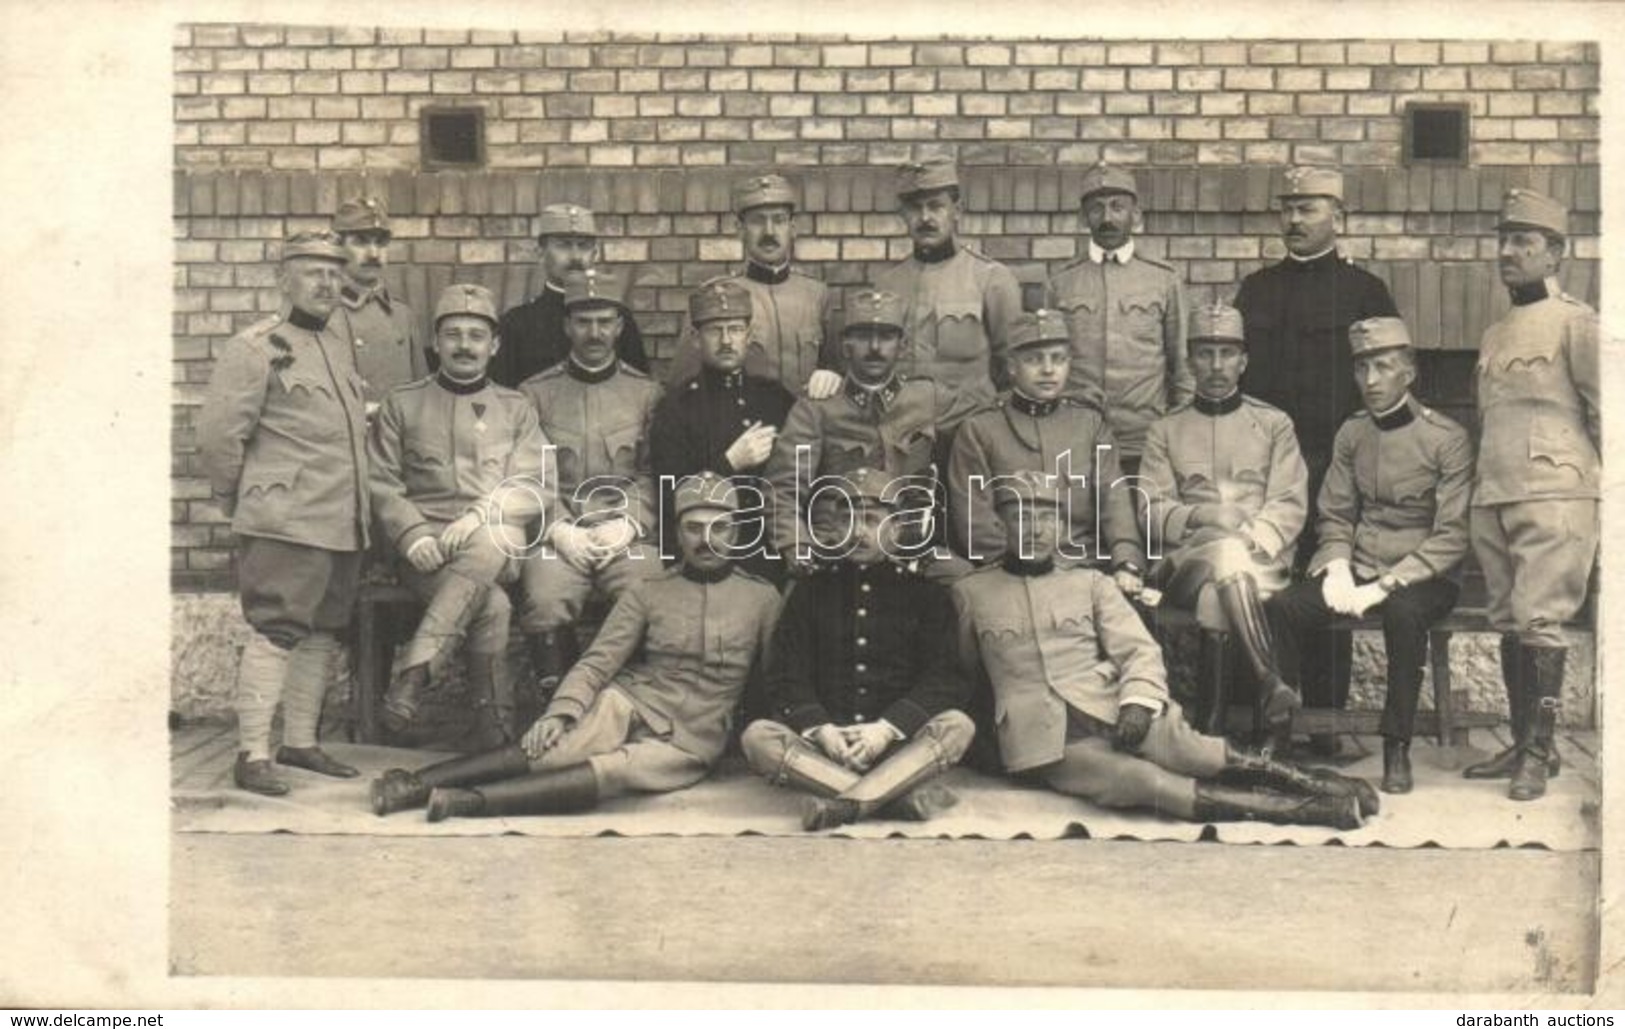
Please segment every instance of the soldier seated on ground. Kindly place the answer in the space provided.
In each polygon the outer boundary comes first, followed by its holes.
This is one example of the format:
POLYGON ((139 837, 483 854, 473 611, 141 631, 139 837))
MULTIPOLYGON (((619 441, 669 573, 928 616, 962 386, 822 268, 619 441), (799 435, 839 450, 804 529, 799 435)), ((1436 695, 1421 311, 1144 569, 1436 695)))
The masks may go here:
POLYGON ((514 698, 507 660, 511 608, 502 584, 518 577, 510 559, 523 549, 525 523, 553 506, 552 490, 556 477, 535 410, 522 393, 491 383, 486 372, 500 345, 494 297, 480 286, 454 285, 441 292, 435 320, 436 375, 391 390, 372 426, 368 442, 371 503, 390 546, 400 555, 402 580, 428 607, 396 662, 396 672, 382 702, 385 726, 396 734, 409 728, 417 714, 420 693, 466 638, 468 678, 476 709, 475 748, 488 749, 514 740, 514 698), (521 479, 525 488, 506 488, 521 479))
POLYGON ((1148 808, 1183 819, 1206 821, 1257 820, 1355 829, 1378 808, 1378 797, 1367 783, 1326 773, 1312 774, 1273 760, 1233 749, 1223 738, 1199 734, 1188 725, 1168 691, 1161 651, 1111 579, 1087 567, 1054 562, 1061 492, 1042 476, 1028 475, 1023 486, 1002 491, 999 510, 1013 545, 1002 562, 964 577, 953 585, 961 658, 967 668, 985 670, 998 703, 998 745, 1007 771, 1110 808, 1148 808))
POLYGON ((789 783, 816 794, 804 811, 803 828, 813 830, 849 823, 874 815, 923 821, 955 799, 945 791, 921 788, 960 760, 973 738, 972 720, 959 709, 968 701, 967 683, 947 642, 954 624, 946 590, 911 570, 903 542, 908 514, 899 502, 910 485, 873 469, 856 469, 845 477, 845 493, 852 506, 846 558, 795 584, 788 595, 764 683, 771 718, 751 723, 741 741, 751 767, 777 784, 789 783))
POLYGON ((689 787, 705 777, 723 752, 734 710, 747 679, 771 637, 778 612, 778 594, 768 583, 736 570, 725 555, 732 540, 737 493, 725 479, 706 474, 686 481, 675 498, 683 563, 658 577, 633 584, 620 598, 589 649, 565 677, 543 715, 525 733, 520 743, 436 764, 414 772, 393 768, 371 784, 372 807, 379 816, 428 804, 427 819, 576 813, 627 792, 668 792, 689 787))

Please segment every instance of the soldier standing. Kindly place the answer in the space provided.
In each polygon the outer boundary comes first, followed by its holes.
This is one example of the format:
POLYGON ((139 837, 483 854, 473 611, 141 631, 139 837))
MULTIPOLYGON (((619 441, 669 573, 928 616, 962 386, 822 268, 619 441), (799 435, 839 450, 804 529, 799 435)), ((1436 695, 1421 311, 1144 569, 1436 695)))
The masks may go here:
POLYGON ((1501 633, 1501 662, 1515 740, 1512 748, 1463 772, 1469 778, 1512 778, 1508 796, 1519 801, 1544 796, 1547 778, 1560 770, 1553 739, 1566 662, 1566 640, 1560 627, 1582 608, 1598 544, 1600 480, 1600 393, 1597 315, 1589 306, 1561 291, 1556 277, 1566 252, 1568 213, 1556 200, 1528 190, 1515 189, 1508 192, 1498 227, 1500 275, 1511 296, 1513 309, 1485 332, 1475 373, 1482 434, 1472 502, 1471 538, 1488 586, 1490 626, 1501 633))
POLYGON ((356 370, 361 374, 369 414, 373 413, 392 388, 426 377, 430 369, 414 312, 400 299, 393 296, 382 280, 393 232, 385 205, 379 198, 365 197, 343 202, 334 216, 332 228, 348 255, 347 281, 339 291, 339 304, 331 321, 334 332, 351 343, 356 370))
POLYGON ((200 421, 200 438, 215 500, 230 518, 238 543, 238 584, 244 616, 253 630, 240 656, 235 704, 240 745, 233 778, 241 789, 272 796, 288 793, 289 786, 272 769, 269 747, 272 719, 279 700, 284 703, 284 741, 275 754, 278 763, 337 777, 355 777, 356 770, 329 757, 318 745, 316 734, 339 631, 349 624, 369 533, 364 395, 345 341, 328 329, 349 255, 329 233, 298 233, 283 243, 279 281, 287 310, 246 330, 227 342, 212 377, 200 421))

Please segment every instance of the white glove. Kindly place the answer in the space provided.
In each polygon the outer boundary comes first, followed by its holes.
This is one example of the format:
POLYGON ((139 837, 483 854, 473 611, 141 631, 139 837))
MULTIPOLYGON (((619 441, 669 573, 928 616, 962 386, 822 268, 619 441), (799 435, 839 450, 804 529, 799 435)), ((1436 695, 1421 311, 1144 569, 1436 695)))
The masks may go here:
POLYGON ((1338 613, 1347 615, 1351 614, 1352 595, 1355 589, 1350 567, 1347 559, 1340 559, 1330 563, 1327 567, 1322 586, 1323 599, 1329 608, 1338 613))

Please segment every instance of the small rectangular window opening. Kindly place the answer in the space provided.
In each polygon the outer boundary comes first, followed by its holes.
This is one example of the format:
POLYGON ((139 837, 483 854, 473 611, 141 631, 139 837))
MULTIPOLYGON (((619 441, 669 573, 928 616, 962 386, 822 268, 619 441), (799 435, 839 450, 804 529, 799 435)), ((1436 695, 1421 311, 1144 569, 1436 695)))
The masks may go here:
POLYGON ((1466 103, 1434 103, 1410 102, 1405 107, 1404 160, 1406 164, 1466 164, 1468 155, 1469 125, 1470 111, 1466 103))
POLYGON ((420 132, 422 165, 427 169, 478 168, 485 164, 484 109, 476 107, 426 107, 421 111, 420 132))

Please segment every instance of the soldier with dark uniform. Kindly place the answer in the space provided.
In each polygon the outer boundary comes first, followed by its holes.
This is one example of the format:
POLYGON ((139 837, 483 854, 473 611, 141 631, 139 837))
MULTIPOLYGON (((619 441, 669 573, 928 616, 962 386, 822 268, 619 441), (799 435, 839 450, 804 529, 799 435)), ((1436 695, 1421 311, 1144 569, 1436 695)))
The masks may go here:
POLYGON ((1156 560, 1151 583, 1162 592, 1162 603, 1194 613, 1203 632, 1197 679, 1208 687, 1198 724, 1206 733, 1222 735, 1228 697, 1221 639, 1236 639, 1263 689, 1259 697, 1267 720, 1280 723, 1302 704, 1299 694, 1281 677, 1262 600, 1290 584, 1294 547, 1306 521, 1307 475, 1290 418, 1284 412, 1241 392, 1238 384, 1249 363, 1242 317, 1234 308, 1215 304, 1192 311, 1188 345, 1196 392, 1192 401, 1150 425, 1140 472, 1150 504, 1147 522, 1156 560))
POLYGON ((846 495, 857 510, 851 550, 843 561, 796 583, 788 593, 764 682, 771 718, 750 723, 741 740, 750 767, 777 785, 790 784, 815 794, 804 810, 803 827, 809 831, 853 822, 873 815, 922 820, 956 800, 948 791, 920 789, 960 760, 975 734, 971 719, 958 709, 968 700, 967 682, 947 642, 953 630, 953 612, 945 589, 922 578, 893 557, 901 550, 898 485, 886 472, 863 467, 847 474, 846 495))
MULTIPOLYGON (((503 346, 489 373, 493 381, 503 386, 516 387, 531 376, 560 364, 573 347, 565 326, 564 284, 570 275, 595 269, 602 255, 593 211, 575 204, 551 204, 544 207, 537 220, 537 236, 544 281, 541 293, 503 313, 498 329, 503 346)), ((616 347, 620 360, 641 372, 649 372, 649 360, 639 328, 629 309, 616 347)))
POLYGON ((1136 180, 1129 170, 1098 164, 1086 172, 1080 203, 1090 235, 1085 255, 1065 266, 1049 283, 1050 306, 1061 310, 1070 324, 1072 347, 1068 392, 1103 405, 1125 471, 1132 475, 1138 468, 1147 427, 1152 421, 1191 398, 1192 383, 1185 352, 1185 303, 1178 273, 1169 265, 1137 253, 1133 237, 1142 225, 1136 180))
POLYGON ((962 392, 981 402, 993 399, 995 375, 1001 375, 1009 324, 1022 309, 1019 283, 1009 269, 956 240, 961 210, 958 172, 951 159, 938 157, 901 166, 898 185, 899 215, 906 224, 914 247, 912 256, 877 275, 874 288, 901 297, 910 349, 901 366, 904 373, 933 379, 954 392, 962 392))
MULTIPOLYGON (((922 483, 946 463, 954 429, 978 406, 973 392, 955 391, 931 379, 907 377, 896 370, 904 343, 904 306, 898 295, 882 291, 863 291, 849 299, 842 336, 847 368, 840 393, 824 400, 801 398, 793 407, 767 464, 766 476, 774 492, 774 543, 791 571, 806 570, 813 560, 813 544, 831 534, 844 535, 850 512, 816 489, 818 477, 841 476, 859 467, 872 467, 891 477, 915 477, 922 483)), ((945 574, 962 573, 964 562, 951 556, 936 563, 945 574)))
POLYGON ((1498 226, 1500 275, 1512 298, 1512 309, 1485 332, 1476 369, 1476 390, 1482 430, 1471 511, 1471 539, 1488 587, 1490 625, 1501 633, 1501 661, 1515 741, 1511 749, 1465 770, 1467 778, 1512 778, 1508 796, 1517 801, 1544 796, 1547 778, 1560 770, 1552 736, 1561 700, 1567 644, 1561 627, 1582 609, 1598 544, 1600 480, 1600 394, 1598 320, 1592 308, 1561 291, 1556 277, 1567 248, 1568 212, 1555 200, 1527 189, 1509 190, 1498 226))
POLYGON ((491 383, 485 372, 499 344, 494 296, 482 286, 454 285, 443 290, 435 311, 436 375, 392 390, 374 421, 368 444, 372 504, 393 551, 401 557, 403 582, 428 605, 413 635, 396 661, 396 672, 382 702, 385 726, 395 733, 407 729, 417 712, 419 694, 466 638, 469 685, 474 695, 476 749, 488 749, 515 740, 513 689, 506 664, 511 608, 502 583, 518 578, 511 560, 523 553, 526 523, 539 516, 553 517, 557 476, 534 408, 523 394, 491 383))
POLYGON ((284 703, 284 737, 276 762, 336 777, 355 777, 356 770, 329 757, 318 745, 316 732, 340 632, 349 624, 368 538, 364 393, 346 342, 329 328, 349 255, 329 233, 298 233, 283 243, 279 281, 287 310, 242 332, 227 343, 213 372, 198 430, 215 501, 229 518, 238 542, 238 582, 244 616, 253 630, 240 656, 235 703, 240 744, 233 779, 241 789, 272 796, 288 793, 289 786, 273 770, 269 748, 272 719, 279 700, 284 703))
POLYGON ((372 196, 342 202, 331 225, 350 258, 346 270, 348 280, 340 291, 340 302, 331 321, 333 331, 350 342, 357 372, 361 375, 369 414, 373 412, 392 388, 426 377, 430 370, 415 313, 400 299, 392 295, 382 280, 393 232, 384 202, 372 196))
POLYGON ((428 803, 427 819, 434 823, 449 817, 490 817, 577 813, 627 792, 669 792, 692 786, 706 776, 723 752, 738 697, 772 637, 780 600, 771 585, 735 569, 727 558, 737 497, 726 479, 707 474, 684 482, 675 499, 684 562, 679 567, 633 585, 623 594, 585 655, 570 670, 544 713, 517 744, 437 764, 419 771, 389 770, 371 786, 374 809, 379 816, 428 803))
MULTIPOLYGON (((749 343, 743 359, 747 374, 777 381, 792 394, 826 398, 837 391, 840 383, 838 342, 829 330, 832 312, 830 290, 822 283, 791 266, 795 234, 796 194, 788 181, 777 174, 753 176, 733 184, 733 207, 746 259, 743 271, 725 278, 749 292, 754 312, 749 343)), ((697 374, 702 363, 701 345, 693 332, 684 332, 666 381, 677 388, 697 374)))
POLYGON ((637 580, 662 573, 656 544, 657 495, 649 454, 649 427, 661 390, 655 382, 617 357, 616 343, 631 321, 625 307, 623 281, 608 269, 573 273, 566 279, 563 305, 571 349, 565 361, 524 381, 520 388, 538 411, 544 436, 557 448, 559 515, 544 526, 539 548, 522 563, 521 576, 526 596, 520 624, 532 643, 534 677, 545 690, 577 657, 575 624, 595 586, 614 599, 637 580))
POLYGON ((676 527, 671 508, 671 489, 684 478, 707 470, 730 478, 742 493, 742 511, 736 539, 740 547, 757 552, 739 556, 753 572, 773 579, 779 575, 780 563, 764 559, 772 544, 763 513, 770 509, 772 497, 762 489, 760 476, 795 398, 776 380, 752 375, 744 364, 755 315, 752 293, 735 278, 714 279, 690 295, 689 309, 703 363, 695 375, 666 393, 654 411, 650 441, 651 459, 662 493, 662 554, 675 553, 676 527))
POLYGON ((1083 565, 1055 562, 1061 493, 1047 475, 1021 473, 1025 488, 1002 491, 997 501, 1011 538, 1022 542, 1001 560, 957 581, 952 588, 962 664, 987 674, 998 702, 998 746, 1007 771, 1109 808, 1147 808, 1182 819, 1216 822, 1249 819, 1353 829, 1378 809, 1378 798, 1366 783, 1329 774, 1323 779, 1267 758, 1234 750, 1222 737, 1201 735, 1188 726, 1167 689, 1161 651, 1119 589, 1107 577, 1083 565))
POLYGON ((1343 708, 1347 689, 1323 677, 1296 677, 1305 633, 1324 628, 1340 614, 1358 618, 1374 608, 1380 612, 1388 661, 1386 697, 1380 731, 1384 738, 1384 792, 1409 793, 1413 784, 1409 748, 1431 626, 1450 611, 1459 595, 1455 570, 1467 552, 1472 449, 1465 431, 1452 420, 1418 403, 1408 392, 1416 373, 1408 332, 1399 318, 1375 318, 1356 322, 1349 331, 1355 374, 1367 408, 1347 420, 1335 440, 1333 461, 1320 490, 1317 529, 1319 545, 1310 564, 1310 579, 1273 596, 1266 602, 1287 676, 1302 683, 1308 703, 1343 708))

